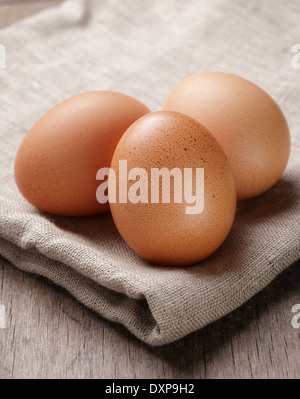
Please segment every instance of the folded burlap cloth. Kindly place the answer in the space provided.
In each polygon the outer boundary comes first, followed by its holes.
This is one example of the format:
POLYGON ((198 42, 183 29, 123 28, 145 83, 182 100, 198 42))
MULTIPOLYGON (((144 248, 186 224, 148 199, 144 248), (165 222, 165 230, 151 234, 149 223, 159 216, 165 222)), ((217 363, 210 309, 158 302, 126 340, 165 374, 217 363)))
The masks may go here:
POLYGON ((300 218, 299 205, 300 183, 300 106, 300 71, 297 67, 297 54, 292 52, 292 47, 300 41, 299 0, 273 2, 257 0, 228 1, 134 0, 70 0, 55 8, 50 8, 0 32, 0 41, 7 49, 7 70, 0 69, 0 136, 1 140, 0 237, 0 254, 20 269, 44 276, 66 289, 77 299, 106 318, 124 325, 141 340, 151 345, 160 345, 172 342, 212 322, 238 307, 263 288, 277 275, 300 257, 300 218), (109 214, 83 218, 56 217, 39 212, 23 199, 16 187, 13 175, 13 165, 15 154, 24 134, 43 113, 62 100, 78 93, 93 90, 112 90, 126 93, 137 98, 154 110, 158 110, 170 89, 184 77, 205 70, 222 70, 240 75, 251 80, 269 92, 282 108, 288 120, 292 137, 292 152, 286 172, 277 184, 263 196, 239 204, 233 229, 220 249, 208 259, 192 267, 183 268, 155 266, 143 260, 127 247, 119 235, 109 214))

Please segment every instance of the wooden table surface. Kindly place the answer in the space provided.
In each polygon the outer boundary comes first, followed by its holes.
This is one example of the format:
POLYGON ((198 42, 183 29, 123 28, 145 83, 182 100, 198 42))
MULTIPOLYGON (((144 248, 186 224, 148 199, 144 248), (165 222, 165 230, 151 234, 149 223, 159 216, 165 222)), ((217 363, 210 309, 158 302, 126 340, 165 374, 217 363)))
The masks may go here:
MULTIPOLYGON (((4 305, 6 310, 6 329, 0 329, 0 378, 185 378, 300 378, 300 329, 293 328, 291 323, 293 316, 292 307, 300 302, 300 262, 290 267, 261 292, 233 313, 197 332, 190 335, 173 344, 158 348, 152 348, 140 342, 123 327, 108 321, 84 307, 65 291, 45 279, 22 272, 0 257, 0 303, 4 305)), ((41 2, 19 2, 9 1, 0 7, 0 29, 23 18, 36 13, 47 7, 59 4, 60 0, 41 2)))

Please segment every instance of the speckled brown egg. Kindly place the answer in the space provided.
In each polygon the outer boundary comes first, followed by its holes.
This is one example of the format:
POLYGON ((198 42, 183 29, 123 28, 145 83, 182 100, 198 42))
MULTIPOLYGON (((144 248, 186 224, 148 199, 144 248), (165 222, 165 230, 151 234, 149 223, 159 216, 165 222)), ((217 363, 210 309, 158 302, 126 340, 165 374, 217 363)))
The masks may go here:
POLYGON ((207 72, 191 76, 179 83, 168 95, 163 106, 163 110, 177 111, 188 115, 204 125, 216 138, 224 150, 229 160, 236 184, 237 196, 239 200, 251 198, 263 193, 273 186, 283 174, 289 158, 290 150, 290 137, 288 125, 282 111, 272 98, 263 90, 251 82, 235 75, 221 72, 207 72))
POLYGON ((236 209, 236 195, 234 182, 228 161, 220 145, 207 129, 191 118, 180 113, 159 111, 144 116, 134 123, 123 135, 116 148, 111 165, 113 172, 109 177, 109 189, 116 187, 114 202, 110 199, 110 207, 116 226, 126 243, 138 254, 145 259, 158 264, 179 266, 192 264, 209 256, 222 244, 231 229, 236 209), (154 183, 153 176, 164 168, 171 173, 164 183, 162 177, 159 181, 159 201, 156 193, 152 193, 154 183), (175 168, 177 177, 181 175, 182 186, 176 180, 175 176, 170 178, 175 168), (185 195, 185 190, 194 196, 194 203, 190 197, 185 195), (201 172, 197 176, 197 170, 203 172, 203 184, 201 187, 201 172), (125 185, 129 194, 125 201, 124 191, 125 185), (169 202, 168 198, 168 180, 170 184, 169 202), (126 184, 123 176, 129 176, 126 184), (120 201, 121 189, 123 195, 120 201), (111 178, 115 174, 116 178, 111 178))
POLYGON ((15 180, 20 191, 29 202, 40 210, 54 214, 68 216, 82 216, 100 213, 109 210, 109 203, 101 204, 97 201, 96 192, 99 183, 96 179, 97 171, 102 168, 109 167, 115 147, 122 135, 133 122, 150 111, 146 106, 137 100, 124 94, 106 91, 99 91, 81 94, 66 100, 49 111, 34 125, 24 138, 18 151, 15 162, 15 180))

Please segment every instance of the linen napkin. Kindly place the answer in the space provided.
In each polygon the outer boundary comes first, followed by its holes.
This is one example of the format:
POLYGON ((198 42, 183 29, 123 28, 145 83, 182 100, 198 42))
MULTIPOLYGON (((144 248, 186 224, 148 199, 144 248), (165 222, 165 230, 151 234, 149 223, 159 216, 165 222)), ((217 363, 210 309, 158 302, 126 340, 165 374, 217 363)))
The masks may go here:
POLYGON ((108 319, 123 324, 139 339, 154 346, 170 343, 220 318, 238 307, 272 281, 277 275, 300 257, 300 217, 299 206, 300 184, 300 139, 299 124, 300 72, 295 44, 300 41, 299 1, 279 1, 271 3, 267 0, 216 0, 208 2, 204 0, 122 0, 68 0, 39 14, 0 31, 0 42, 6 49, 6 69, 0 69, 0 254, 20 269, 44 276, 66 289, 78 300, 108 319), (191 267, 181 268, 153 265, 142 259, 127 247, 119 235, 109 214, 80 218, 68 218, 52 216, 38 211, 23 199, 16 187, 13 174, 14 157, 24 134, 42 114, 59 102, 75 94, 92 90, 110 90, 122 92, 137 98, 153 110, 159 110, 166 96, 175 84, 189 75, 208 70, 221 70, 240 75, 263 87, 278 103, 285 113, 292 134, 292 152, 286 172, 277 184, 265 194, 257 198, 239 203, 235 223, 226 241, 211 257, 191 267))

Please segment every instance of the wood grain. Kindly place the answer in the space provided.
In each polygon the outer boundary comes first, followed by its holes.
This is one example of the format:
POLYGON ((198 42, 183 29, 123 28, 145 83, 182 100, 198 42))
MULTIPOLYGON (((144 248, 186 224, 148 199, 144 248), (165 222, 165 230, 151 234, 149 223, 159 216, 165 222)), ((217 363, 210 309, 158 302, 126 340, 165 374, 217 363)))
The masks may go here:
POLYGON ((2 259, 0 263, 0 303, 5 305, 7 313, 7 328, 0 330, 0 378, 170 378, 300 378, 300 355, 299 330, 294 329, 291 325, 292 314, 291 309, 293 305, 300 302, 300 262, 292 266, 278 277, 273 283, 243 306, 229 315, 199 331, 188 336, 173 344, 158 348, 152 348, 140 342, 123 327, 105 320, 79 303, 65 291, 45 279, 22 272, 2 259))
MULTIPOLYGON (((5 305, 7 329, 0 329, 0 379, 14 378, 182 378, 300 378, 300 331, 291 327, 292 313, 292 306, 300 302, 300 262, 292 266, 278 277, 274 282, 238 310, 201 330, 173 344, 158 348, 149 347, 139 341, 121 326, 107 321, 79 303, 65 291, 45 279, 22 272, 3 259, 0 259, 0 303, 5 305)), ((50 1, 44 2, 27 2, 23 4, 0 5, 0 28, 8 25, 52 5, 57 5, 59 1, 50 1)))

